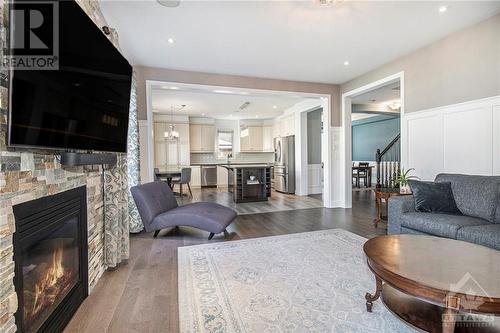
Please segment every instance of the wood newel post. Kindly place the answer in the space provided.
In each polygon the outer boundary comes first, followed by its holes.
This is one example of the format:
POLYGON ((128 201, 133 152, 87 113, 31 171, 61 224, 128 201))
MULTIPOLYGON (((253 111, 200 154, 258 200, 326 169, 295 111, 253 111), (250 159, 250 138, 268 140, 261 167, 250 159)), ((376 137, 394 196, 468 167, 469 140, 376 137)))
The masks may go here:
POLYGON ((377 181, 376 188, 381 188, 381 169, 380 171, 381 163, 381 154, 380 149, 377 149, 376 154, 376 162, 377 168, 376 173, 377 181))

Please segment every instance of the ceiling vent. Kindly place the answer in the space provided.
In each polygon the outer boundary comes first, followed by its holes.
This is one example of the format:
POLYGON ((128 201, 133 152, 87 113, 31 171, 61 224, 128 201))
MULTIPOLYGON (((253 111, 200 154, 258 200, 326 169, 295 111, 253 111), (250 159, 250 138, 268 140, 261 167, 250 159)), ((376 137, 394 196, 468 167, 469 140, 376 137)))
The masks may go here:
POLYGON ((238 112, 243 110, 247 108, 251 103, 248 101, 247 101, 241 105, 240 106, 238 110, 236 111, 238 112))

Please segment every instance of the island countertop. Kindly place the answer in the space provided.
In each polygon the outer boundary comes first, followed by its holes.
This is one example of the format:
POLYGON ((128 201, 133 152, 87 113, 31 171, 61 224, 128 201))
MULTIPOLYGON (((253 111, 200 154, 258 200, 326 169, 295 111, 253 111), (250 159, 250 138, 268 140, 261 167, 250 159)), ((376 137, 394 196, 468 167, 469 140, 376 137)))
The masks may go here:
POLYGON ((266 168, 270 168, 274 166, 271 164, 261 163, 263 164, 220 164, 217 166, 223 167, 229 169, 253 169, 266 168))

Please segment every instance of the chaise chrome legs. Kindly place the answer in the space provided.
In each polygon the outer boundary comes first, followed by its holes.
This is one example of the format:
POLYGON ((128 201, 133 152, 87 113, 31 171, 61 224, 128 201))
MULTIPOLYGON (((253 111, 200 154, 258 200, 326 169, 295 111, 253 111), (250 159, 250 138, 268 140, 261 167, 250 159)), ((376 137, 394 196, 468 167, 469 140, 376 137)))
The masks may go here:
POLYGON ((160 231, 161 230, 156 230, 154 233, 153 237, 156 238, 158 235, 160 231))
POLYGON ((210 233, 208 239, 209 240, 211 240, 213 238, 214 234, 215 233, 210 233))

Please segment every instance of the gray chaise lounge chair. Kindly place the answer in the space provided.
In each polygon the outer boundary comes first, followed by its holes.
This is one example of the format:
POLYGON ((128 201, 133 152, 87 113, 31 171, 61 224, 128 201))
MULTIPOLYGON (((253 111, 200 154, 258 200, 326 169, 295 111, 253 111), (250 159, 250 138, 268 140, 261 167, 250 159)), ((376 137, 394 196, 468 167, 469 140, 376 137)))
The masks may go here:
POLYGON ((155 231, 154 236, 155 238, 161 229, 169 227, 184 226, 189 226, 210 232, 209 241, 215 234, 226 232, 226 227, 233 222, 237 215, 233 209, 214 203, 202 202, 178 206, 177 202, 171 189, 165 182, 156 181, 154 182, 132 187, 131 192, 147 232, 155 231))

